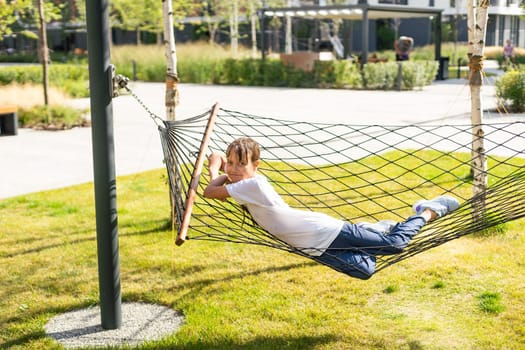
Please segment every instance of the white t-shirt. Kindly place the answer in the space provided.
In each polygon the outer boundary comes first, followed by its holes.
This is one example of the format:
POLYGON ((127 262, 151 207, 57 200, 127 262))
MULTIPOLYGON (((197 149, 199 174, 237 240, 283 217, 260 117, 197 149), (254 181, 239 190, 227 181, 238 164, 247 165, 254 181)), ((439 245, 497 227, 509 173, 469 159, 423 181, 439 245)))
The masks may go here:
POLYGON ((226 185, 229 195, 241 205, 245 205, 256 222, 267 231, 278 238, 312 256, 319 256, 328 248, 338 235, 345 223, 341 220, 335 219, 327 214, 290 208, 283 200, 270 184, 264 176, 258 174, 254 177, 226 185))

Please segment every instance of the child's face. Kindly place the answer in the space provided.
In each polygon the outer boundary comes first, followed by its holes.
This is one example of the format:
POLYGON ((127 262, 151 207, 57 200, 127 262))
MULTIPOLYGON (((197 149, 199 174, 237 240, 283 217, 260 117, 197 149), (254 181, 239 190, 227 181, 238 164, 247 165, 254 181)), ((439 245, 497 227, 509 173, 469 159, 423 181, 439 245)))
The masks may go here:
POLYGON ((250 178, 255 176, 256 171, 259 164, 259 160, 253 162, 248 156, 246 162, 240 161, 236 152, 231 152, 227 159, 224 169, 229 178, 233 183, 246 179, 250 178))

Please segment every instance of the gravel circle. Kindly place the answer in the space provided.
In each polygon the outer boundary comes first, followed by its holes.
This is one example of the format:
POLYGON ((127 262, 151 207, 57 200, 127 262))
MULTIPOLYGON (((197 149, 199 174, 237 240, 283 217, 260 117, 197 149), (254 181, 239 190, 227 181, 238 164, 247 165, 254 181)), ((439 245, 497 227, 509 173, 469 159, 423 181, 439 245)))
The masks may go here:
POLYGON ((100 310, 98 306, 69 312, 54 317, 44 326, 46 333, 68 349, 85 347, 131 345, 137 345, 146 341, 158 340, 177 331, 185 319, 181 314, 167 307, 163 306, 141 303, 122 303, 121 308, 122 323, 120 329, 108 330, 102 329, 100 310))

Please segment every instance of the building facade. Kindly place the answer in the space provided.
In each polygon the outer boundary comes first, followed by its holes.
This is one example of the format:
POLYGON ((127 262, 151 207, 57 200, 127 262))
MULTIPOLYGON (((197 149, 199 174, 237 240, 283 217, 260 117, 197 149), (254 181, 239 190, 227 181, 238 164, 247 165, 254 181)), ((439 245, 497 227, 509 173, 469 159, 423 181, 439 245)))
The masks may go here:
MULTIPOLYGON (((487 24, 486 43, 487 46, 503 46, 506 40, 510 39, 516 46, 525 47, 525 22, 521 17, 525 14, 521 0, 490 0, 489 11, 489 16, 487 24)), ((457 41, 464 42, 468 41, 467 26, 467 0, 364 0, 371 5, 386 5, 394 7, 409 7, 422 8, 429 7, 443 10, 442 15, 442 20, 444 24, 450 24, 456 32, 457 41)), ((423 23, 410 20, 401 20, 400 30, 411 31, 416 33, 422 40, 424 35, 430 36, 429 31, 425 28, 423 23)), ((359 0, 349 0, 352 1, 358 4, 359 0)))

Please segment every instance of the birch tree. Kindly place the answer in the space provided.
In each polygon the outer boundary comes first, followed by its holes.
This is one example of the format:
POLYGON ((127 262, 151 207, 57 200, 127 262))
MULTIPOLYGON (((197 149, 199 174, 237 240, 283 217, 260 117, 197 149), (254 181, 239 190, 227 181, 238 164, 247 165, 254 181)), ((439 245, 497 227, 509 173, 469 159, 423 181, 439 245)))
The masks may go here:
POLYGON ((179 103, 179 98, 178 85, 179 79, 177 67, 177 59, 175 37, 174 28, 182 25, 175 25, 175 19, 182 19, 188 13, 190 13, 197 6, 190 1, 176 1, 176 7, 173 6, 172 0, 161 0, 162 6, 163 27, 165 54, 167 66, 166 73, 166 87, 165 96, 166 118, 168 120, 176 120, 176 108, 179 103))
POLYGON ((236 58, 238 54, 239 26, 239 0, 232 0, 230 7, 230 14, 229 18, 230 22, 230 42, 232 57, 236 58))
MULTIPOLYGON (((288 54, 292 54, 293 49, 292 40, 292 18, 290 15, 286 15, 285 20, 285 53, 288 54)), ((292 0, 287 0, 287 6, 291 8, 292 2, 292 0)))
POLYGON ((172 0, 162 0, 163 17, 164 27, 164 39, 165 53, 167 62, 166 79, 166 90, 165 95, 166 117, 167 120, 176 120, 176 108, 179 102, 178 87, 178 81, 179 81, 177 69, 177 62, 175 38, 174 34, 173 15, 172 0))
POLYGON ((259 7, 261 3, 257 0, 251 0, 248 7, 250 19, 251 35, 251 46, 252 58, 256 58, 258 56, 257 49, 257 18, 258 20, 257 7, 259 7))
MULTIPOLYGON (((484 145, 484 132, 482 126, 482 118, 483 108, 481 92, 483 73, 483 63, 488 12, 489 0, 468 0, 467 4, 468 10, 467 14, 468 36, 468 54, 470 71, 469 72, 469 82, 471 94, 471 112, 472 134, 472 158, 471 171, 473 179, 473 196, 482 195, 486 189, 487 185, 487 164, 484 145)), ((484 201, 479 201, 482 203, 480 208, 474 208, 474 216, 481 218, 484 211, 484 201)))

